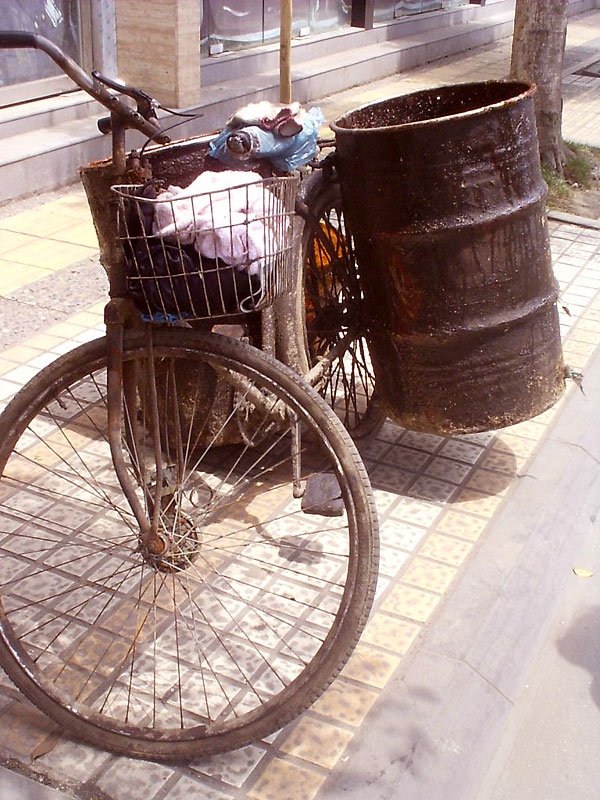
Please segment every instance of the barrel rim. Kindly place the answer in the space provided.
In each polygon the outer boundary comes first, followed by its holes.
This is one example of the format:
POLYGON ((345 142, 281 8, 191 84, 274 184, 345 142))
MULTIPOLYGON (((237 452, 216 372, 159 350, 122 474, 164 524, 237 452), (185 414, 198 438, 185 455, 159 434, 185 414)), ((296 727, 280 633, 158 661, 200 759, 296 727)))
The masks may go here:
POLYGON ((375 102, 371 101, 346 112, 329 125, 336 135, 340 133, 365 134, 372 132, 390 131, 413 128, 427 125, 440 124, 451 120, 482 115, 491 111, 514 104, 534 95, 537 89, 536 83, 523 80, 499 80, 461 82, 456 84, 444 84, 382 99, 375 102), (477 108, 446 115, 392 125, 364 127, 344 127, 338 124, 342 119, 358 112, 384 104, 396 99, 416 96, 422 94, 429 94, 436 91, 445 90, 455 87, 483 87, 492 85, 511 85, 523 87, 523 91, 509 98, 477 108))

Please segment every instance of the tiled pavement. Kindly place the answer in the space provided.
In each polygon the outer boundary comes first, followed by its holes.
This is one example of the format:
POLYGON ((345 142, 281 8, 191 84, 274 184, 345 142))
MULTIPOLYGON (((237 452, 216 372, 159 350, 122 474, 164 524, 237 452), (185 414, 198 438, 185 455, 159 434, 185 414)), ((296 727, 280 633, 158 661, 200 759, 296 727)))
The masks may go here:
MULTIPOLYGON (((428 626, 469 567, 470 557, 486 537, 487 529, 541 445, 565 401, 535 419, 495 433, 450 437, 416 434, 387 422, 380 434, 361 448, 374 488, 381 528, 382 552, 377 604, 359 645, 342 674, 311 709, 279 733, 235 752, 183 765, 162 765, 116 757, 58 734, 53 724, 21 698, 5 677, 0 678, 1 758, 45 777, 68 794, 122 800, 198 797, 220 800, 250 797, 259 800, 303 800, 328 795, 321 788, 331 772, 342 772, 348 765, 348 747, 368 723, 369 713, 394 675, 401 674, 426 634, 428 626)), ((28 309, 23 293, 54 275, 58 280, 88 262, 97 271, 94 235, 81 190, 75 189, 0 218, 0 298, 23 314, 28 309)), ((566 362, 583 372, 600 345, 600 228, 554 220, 550 224, 555 273, 561 285, 561 324, 566 362)), ((5 404, 15 391, 52 358, 101 333, 103 300, 99 296, 65 318, 52 303, 33 336, 20 335, 18 341, 0 353, 0 402, 5 404)), ((420 69, 334 100, 341 111, 380 96, 442 82, 503 75, 507 43, 501 43, 420 69)), ((577 46, 591 37, 599 15, 589 14, 570 29, 577 46)), ((567 95, 566 128, 577 123, 579 96, 567 95)), ((45 306, 44 297, 34 291, 31 296, 32 319, 45 306)), ((333 100, 323 103, 328 119, 337 113, 333 100)), ((600 88, 581 103, 598 103, 600 88)), ((70 286, 75 295, 82 287, 70 286)), ((581 138, 591 131, 588 123, 581 138)))

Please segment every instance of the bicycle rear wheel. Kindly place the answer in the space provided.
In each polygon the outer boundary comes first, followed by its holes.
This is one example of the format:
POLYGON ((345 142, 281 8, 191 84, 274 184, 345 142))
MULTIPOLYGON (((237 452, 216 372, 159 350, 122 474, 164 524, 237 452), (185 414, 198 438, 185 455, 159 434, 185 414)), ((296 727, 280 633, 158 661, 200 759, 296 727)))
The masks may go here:
POLYGON ((1 417, 0 478, 0 662, 17 686, 46 713, 80 737, 114 751, 151 759, 186 759, 232 749, 265 736, 287 723, 316 699, 344 665, 368 616, 376 581, 377 531, 373 500, 362 462, 343 428, 325 403, 291 371, 245 344, 224 337, 170 329, 154 332, 152 352, 145 348, 143 335, 126 335, 123 364, 129 379, 123 438, 127 466, 148 516, 160 482, 159 530, 168 546, 158 557, 143 550, 137 524, 116 477, 107 440, 106 341, 88 343, 49 366, 16 396, 1 417), (335 486, 334 517, 320 499, 296 498, 291 444, 297 421, 305 437, 300 440, 302 480, 335 486), (157 388, 159 428, 149 423, 149 389, 157 388))
POLYGON ((304 200, 311 213, 311 219, 306 221, 303 238, 304 282, 306 318, 307 348, 313 364, 343 338, 350 337, 345 351, 340 359, 335 362, 320 393, 335 411, 353 438, 357 439, 376 432, 386 419, 377 402, 375 380, 370 356, 366 328, 362 319, 362 294, 359 274, 351 238, 345 224, 339 184, 317 173, 308 180, 304 190, 304 200))

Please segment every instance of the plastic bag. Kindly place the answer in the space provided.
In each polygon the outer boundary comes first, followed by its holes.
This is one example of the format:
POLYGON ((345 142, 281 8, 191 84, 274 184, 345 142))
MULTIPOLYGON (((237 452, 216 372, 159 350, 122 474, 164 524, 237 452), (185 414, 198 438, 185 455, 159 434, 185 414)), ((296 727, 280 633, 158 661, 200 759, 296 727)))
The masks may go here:
POLYGON ((278 172, 291 172, 309 161, 316 153, 319 128, 324 122, 324 117, 319 107, 313 107, 302 116, 302 130, 294 136, 285 137, 255 125, 241 128, 225 128, 210 144, 210 155, 230 167, 240 169, 252 169, 257 159, 267 159, 278 172), (228 137, 233 134, 237 135, 244 134, 249 140, 250 146, 247 152, 239 155, 231 152, 227 145, 228 137))

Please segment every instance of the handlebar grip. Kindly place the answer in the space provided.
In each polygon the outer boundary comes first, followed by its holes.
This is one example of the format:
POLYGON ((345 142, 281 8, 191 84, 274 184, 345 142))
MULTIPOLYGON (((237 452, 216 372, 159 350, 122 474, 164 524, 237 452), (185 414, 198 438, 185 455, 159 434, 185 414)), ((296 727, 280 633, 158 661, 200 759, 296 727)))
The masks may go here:
POLYGON ((37 34, 29 32, 5 30, 0 30, 0 49, 28 48, 38 49, 37 34))
POLYGON ((99 131, 104 135, 106 135, 112 132, 112 119, 109 115, 101 118, 97 120, 97 126, 99 131))

